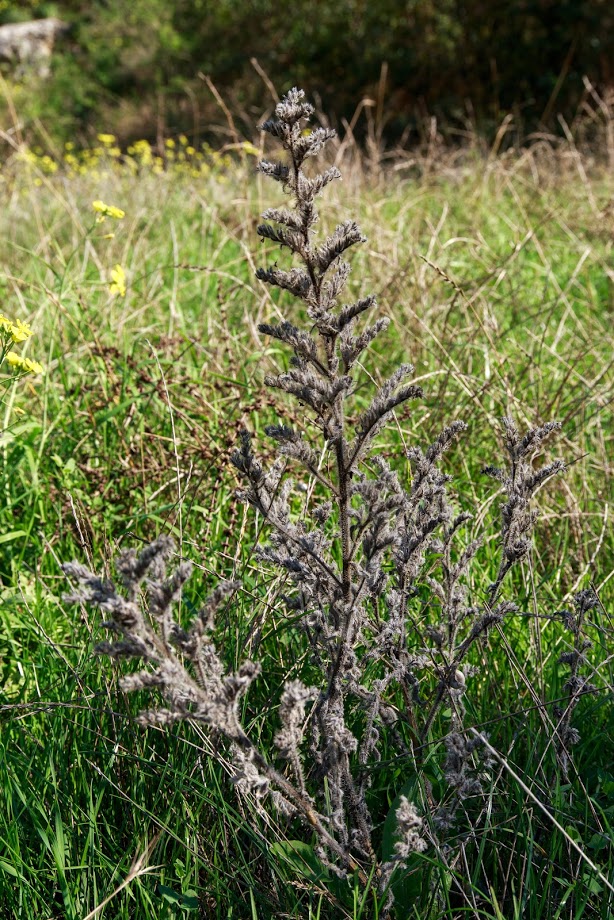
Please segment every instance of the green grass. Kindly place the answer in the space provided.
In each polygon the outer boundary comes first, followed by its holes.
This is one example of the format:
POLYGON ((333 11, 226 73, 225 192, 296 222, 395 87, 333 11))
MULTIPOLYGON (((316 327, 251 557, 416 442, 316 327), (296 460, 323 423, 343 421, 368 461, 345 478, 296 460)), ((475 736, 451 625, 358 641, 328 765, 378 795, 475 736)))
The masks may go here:
MULTIPOLYGON (((12 392, 0 448, 3 500, 0 507, 0 658, 3 675, 0 834, 0 914, 9 918, 83 918, 118 891, 96 916, 111 918, 377 917, 378 901, 354 880, 339 882, 312 863, 309 834, 299 826, 269 824, 234 795, 223 763, 206 755, 212 743, 196 728, 142 732, 130 721, 137 704, 117 691, 117 673, 90 652, 102 632, 95 615, 64 606, 60 562, 76 558, 103 572, 119 547, 136 546, 162 532, 173 533, 198 568, 186 603, 194 606, 219 577, 238 575, 245 583, 239 606, 220 619, 218 641, 230 665, 253 653, 266 663, 246 711, 251 731, 269 744, 281 679, 291 667, 304 668, 301 640, 284 617, 276 575, 260 569, 252 553, 258 525, 234 497, 237 481, 228 459, 242 425, 256 431, 259 451, 273 455, 262 429, 276 417, 277 398, 262 386, 265 372, 288 362, 288 355, 257 332, 257 323, 276 316, 277 305, 253 274, 268 258, 254 231, 271 191, 240 167, 202 179, 120 173, 49 179, 16 165, 5 169, 0 213, 3 313, 29 319, 36 332, 29 353, 47 365, 45 377, 27 379, 12 392), (95 197, 125 208, 126 220, 92 227, 95 197), (127 298, 110 297, 106 280, 115 263, 123 264, 129 280, 127 298)), ((564 432, 552 451, 571 463, 567 474, 543 488, 533 564, 517 573, 513 586, 522 612, 482 648, 468 701, 472 723, 488 731, 492 745, 566 829, 561 835, 503 766, 495 766, 488 802, 467 805, 446 867, 427 852, 396 892, 410 918, 469 917, 544 920, 609 917, 613 905, 605 885, 569 845, 568 836, 611 879, 614 800, 612 685, 613 532, 611 524, 614 372, 611 176, 594 168, 585 183, 567 160, 541 162, 529 160, 471 161, 417 178, 368 181, 356 171, 334 191, 326 220, 355 215, 370 240, 353 261, 352 294, 375 292, 393 324, 369 354, 356 404, 401 359, 413 361, 427 396, 381 437, 382 453, 397 459, 403 442, 426 446, 443 424, 460 417, 470 428, 446 461, 460 505, 496 524, 497 500, 481 468, 503 458, 498 418, 511 412, 523 426, 559 418, 564 432), (547 723, 565 678, 557 659, 568 639, 548 615, 568 604, 574 588, 595 586, 603 603, 591 625, 593 680, 600 692, 583 700, 573 718, 581 733, 569 784, 558 778, 547 723)), ((398 794, 407 789, 422 806, 428 791, 444 792, 438 722, 420 763, 383 758, 375 768, 372 794, 383 823, 398 794)), ((491 578, 497 549, 492 541, 481 550, 479 591, 491 578)), ((285 420, 301 410, 283 406, 285 420)))

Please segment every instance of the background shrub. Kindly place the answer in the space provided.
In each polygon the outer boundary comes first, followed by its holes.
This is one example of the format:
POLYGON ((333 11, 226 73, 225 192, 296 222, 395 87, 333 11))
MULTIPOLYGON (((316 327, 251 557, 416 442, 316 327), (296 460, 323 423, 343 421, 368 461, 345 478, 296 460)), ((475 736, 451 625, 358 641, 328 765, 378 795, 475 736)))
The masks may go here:
MULTIPOLYGON (((272 103, 268 89, 252 68, 254 56, 281 93, 293 82, 303 83, 334 121, 351 120, 358 101, 366 96, 376 99, 385 82, 386 137, 394 141, 405 133, 415 137, 426 115, 436 115, 447 132, 466 131, 468 123, 491 135, 507 112, 513 112, 520 135, 541 126, 558 128, 557 112, 571 119, 584 93, 583 76, 602 88, 613 80, 614 12, 607 0, 507 0, 494 4, 484 0, 337 0, 322 0, 314 17, 310 0, 296 0, 289 15, 287 8, 270 0, 206 2, 202 0, 135 0, 128 7, 120 0, 86 3, 81 0, 60 0, 56 3, 0 4, 0 22, 54 14, 74 23, 74 30, 55 57, 51 81, 28 78, 19 88, 19 113, 27 130, 41 118, 52 137, 64 138, 77 129, 83 134, 102 123, 125 139, 182 131, 196 137, 211 131, 211 121, 219 122, 219 111, 199 74, 208 74, 225 96, 234 99, 239 123, 252 127, 255 110, 272 103)), ((382 109, 373 107, 367 114, 381 121, 382 109)), ((359 134, 367 123, 364 118, 356 125, 359 134)))

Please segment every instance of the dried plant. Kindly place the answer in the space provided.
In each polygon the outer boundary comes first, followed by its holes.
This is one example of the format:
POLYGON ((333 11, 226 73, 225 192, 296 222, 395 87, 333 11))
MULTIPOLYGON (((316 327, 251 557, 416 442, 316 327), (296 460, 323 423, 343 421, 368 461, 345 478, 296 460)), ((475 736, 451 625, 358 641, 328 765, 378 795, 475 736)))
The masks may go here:
POLYGON ((566 706, 555 706, 553 712, 558 721, 557 727, 557 758, 565 779, 568 779, 571 759, 569 750, 580 741, 580 732, 571 725, 572 714, 583 694, 594 692, 598 688, 579 672, 587 663, 586 652, 592 647, 592 643, 584 633, 587 614, 598 606, 598 598, 594 591, 589 589, 577 593, 573 599, 574 611, 566 609, 557 612, 554 617, 560 617, 573 637, 573 645, 571 649, 562 653, 559 657, 559 663, 569 667, 569 675, 563 687, 567 694, 566 706))
MULTIPOLYGON (((344 254, 364 239, 355 221, 343 221, 329 236, 318 240, 316 198, 341 175, 335 167, 309 173, 305 165, 334 135, 329 129, 303 130, 314 110, 295 88, 277 105, 275 118, 261 126, 284 148, 286 162, 263 161, 259 168, 290 196, 292 207, 266 210, 259 235, 290 250, 297 263, 258 270, 258 278, 301 301, 306 321, 260 325, 260 332, 283 342, 293 353, 288 371, 266 378, 267 385, 284 391, 307 408, 304 431, 279 423, 266 431, 278 443, 278 458, 268 470, 256 457, 247 431, 232 460, 246 482, 241 497, 266 520, 269 541, 256 550, 263 562, 283 572, 292 588, 284 599, 300 626, 308 657, 309 686, 294 678, 280 688, 279 721, 272 752, 264 753, 242 725, 238 705, 260 672, 260 665, 247 660, 232 674, 213 644, 213 613, 238 590, 235 583, 222 583, 186 630, 172 614, 191 568, 184 562, 168 577, 171 541, 161 537, 139 556, 125 552, 117 563, 124 592, 73 562, 64 569, 81 587, 70 599, 95 604, 109 616, 105 625, 119 637, 98 647, 100 653, 142 660, 142 670, 123 679, 124 689, 157 690, 165 705, 140 714, 141 723, 164 723, 192 719, 206 723, 231 755, 238 787, 263 802, 267 796, 283 814, 300 816, 315 832, 320 860, 340 875, 355 870, 365 882, 370 872, 386 886, 396 865, 425 846, 420 815, 405 797, 398 810, 398 842, 387 863, 377 855, 370 789, 373 768, 383 749, 419 761, 418 749, 438 720, 447 735, 445 775, 452 793, 445 806, 433 803, 433 836, 452 827, 459 803, 481 790, 472 762, 476 745, 463 735, 464 700, 473 672, 468 659, 472 647, 517 608, 501 594, 507 574, 529 552, 537 512, 530 504, 539 485, 564 467, 560 460, 535 470, 534 459, 546 438, 560 426, 550 422, 521 436, 510 418, 503 419, 509 466, 485 469, 502 488, 500 561, 495 581, 470 597, 468 575, 481 543, 458 540, 471 515, 455 512, 447 493, 448 476, 440 470, 441 460, 466 427, 460 420, 449 425, 426 451, 410 447, 411 481, 407 484, 377 451, 376 440, 396 409, 421 397, 421 388, 411 382, 412 365, 402 365, 376 391, 367 407, 357 410, 357 365, 366 348, 389 324, 384 317, 359 326, 376 309, 373 295, 346 303, 341 299, 351 270, 344 254), (290 466, 312 486, 300 492, 286 473, 290 466), (146 606, 138 603, 141 586, 145 588, 146 606), (424 594, 430 599, 424 617, 424 594)), ((561 719, 561 740, 568 742, 572 699, 561 719)), ((574 680, 583 650, 570 663, 574 680)))

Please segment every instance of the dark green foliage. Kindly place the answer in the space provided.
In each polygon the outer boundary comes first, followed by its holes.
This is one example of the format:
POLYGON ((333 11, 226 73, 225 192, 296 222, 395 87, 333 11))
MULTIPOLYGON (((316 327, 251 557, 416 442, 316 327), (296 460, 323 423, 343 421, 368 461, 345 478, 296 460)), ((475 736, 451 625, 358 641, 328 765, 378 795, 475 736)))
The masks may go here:
MULTIPOLYGON (((31 87, 22 116, 41 115, 50 134, 57 136, 94 126, 115 129, 126 141, 138 134, 153 136, 160 130, 206 135, 220 114, 198 72, 210 75, 216 86, 244 112, 243 127, 251 134, 254 107, 258 112, 271 103, 270 94, 249 61, 254 57, 281 92, 297 81, 319 96, 333 121, 350 120, 359 100, 368 95, 373 101, 356 125, 359 135, 371 119, 393 141, 408 131, 419 131, 427 115, 436 114, 444 130, 465 131, 469 125, 491 134, 508 112, 514 112, 516 132, 522 135, 543 123, 558 130, 557 112, 572 118, 584 91, 583 76, 602 88, 613 80, 614 12, 607 0, 503 0, 400 0, 322 0, 315 14, 311 0, 296 0, 291 9, 272 0, 206 2, 202 0, 135 0, 127 6, 122 0, 59 0, 54 4, 21 3, 18 18, 56 14, 74 23, 74 32, 56 54, 52 79, 31 87), (381 77, 385 76, 385 100, 379 93, 381 77), (70 78, 77 62, 80 79, 70 78)), ((14 5, 4 12, 0 3, 0 17, 14 19, 14 5)))

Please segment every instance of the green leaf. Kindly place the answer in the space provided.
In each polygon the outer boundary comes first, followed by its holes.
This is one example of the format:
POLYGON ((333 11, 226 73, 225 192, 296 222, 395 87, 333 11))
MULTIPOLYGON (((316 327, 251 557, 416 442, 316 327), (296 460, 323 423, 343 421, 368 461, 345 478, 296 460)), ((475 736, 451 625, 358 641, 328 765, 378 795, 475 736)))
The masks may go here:
POLYGON ((582 878, 584 886, 590 893, 594 895, 600 895, 603 891, 603 887, 596 878, 587 873, 585 873, 582 878))
POLYGON ((189 890, 184 893, 178 893, 173 889, 162 884, 158 884, 157 891, 169 904, 173 904, 185 911, 195 911, 199 909, 199 903, 198 898, 193 890, 189 890))
POLYGON ((27 536, 27 532, 20 530, 16 530, 0 535, 0 544, 12 541, 13 540, 27 536))
POLYGON ((594 833, 587 846, 591 849, 596 852, 609 847, 611 842, 609 837, 603 833, 594 833))
POLYGON ((328 877, 328 873, 315 854, 313 846, 299 840, 282 840, 271 845, 271 852, 287 864, 293 872, 315 882, 328 877))
POLYGON ((3 871, 15 877, 22 879, 22 877, 18 871, 8 862, 4 860, 0 859, 0 871, 3 871))

